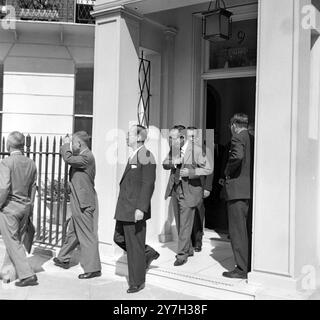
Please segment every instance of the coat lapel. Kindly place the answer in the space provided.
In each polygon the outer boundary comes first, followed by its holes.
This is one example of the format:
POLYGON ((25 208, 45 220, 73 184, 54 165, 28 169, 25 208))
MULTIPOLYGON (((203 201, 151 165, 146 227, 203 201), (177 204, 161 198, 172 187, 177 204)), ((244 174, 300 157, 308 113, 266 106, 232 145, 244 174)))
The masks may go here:
POLYGON ((120 185, 121 184, 125 176, 128 172, 129 171, 131 166, 129 162, 129 160, 128 160, 125 170, 122 177, 120 181, 120 185))

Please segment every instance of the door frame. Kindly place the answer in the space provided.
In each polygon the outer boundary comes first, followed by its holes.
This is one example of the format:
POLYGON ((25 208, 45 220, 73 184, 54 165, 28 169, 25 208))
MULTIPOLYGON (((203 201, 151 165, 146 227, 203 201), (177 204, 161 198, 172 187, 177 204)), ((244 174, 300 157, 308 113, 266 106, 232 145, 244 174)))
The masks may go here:
MULTIPOLYGON (((244 67, 239 68, 221 69, 209 69, 209 42, 202 39, 201 48, 201 63, 200 90, 200 107, 197 111, 194 105, 194 112, 200 112, 200 123, 198 123, 200 128, 206 129, 207 103, 207 81, 213 80, 237 78, 256 77, 256 97, 258 93, 258 87, 257 66, 244 67)), ((255 12, 245 13, 233 16, 233 21, 238 21, 258 19, 257 20, 259 24, 258 5, 255 12)), ((253 261, 254 251, 253 253, 254 248, 253 244, 254 240, 254 235, 252 235, 252 242, 251 253, 252 257, 251 262, 251 267, 253 261)), ((255 207, 253 204, 252 210, 252 230, 254 227, 255 207)), ((259 31, 257 28, 258 38, 257 46, 259 42, 259 31)), ((257 118, 257 112, 255 113, 255 125, 257 118)), ((255 107, 257 111, 257 106, 258 102, 256 98, 256 103, 255 107)), ((257 64, 258 66, 258 49, 257 51, 257 64)), ((256 154, 256 145, 254 159, 256 154)), ((254 194, 253 196, 253 202, 254 204, 254 194)), ((253 181, 253 185, 256 183, 253 181)))

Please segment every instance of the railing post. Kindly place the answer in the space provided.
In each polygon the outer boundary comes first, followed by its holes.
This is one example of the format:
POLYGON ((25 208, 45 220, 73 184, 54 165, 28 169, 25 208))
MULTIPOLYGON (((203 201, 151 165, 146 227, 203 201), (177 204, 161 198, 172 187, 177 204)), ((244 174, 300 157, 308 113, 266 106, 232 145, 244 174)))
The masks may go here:
POLYGON ((31 137, 29 133, 26 138, 26 153, 27 157, 30 157, 30 153, 31 141, 31 137))

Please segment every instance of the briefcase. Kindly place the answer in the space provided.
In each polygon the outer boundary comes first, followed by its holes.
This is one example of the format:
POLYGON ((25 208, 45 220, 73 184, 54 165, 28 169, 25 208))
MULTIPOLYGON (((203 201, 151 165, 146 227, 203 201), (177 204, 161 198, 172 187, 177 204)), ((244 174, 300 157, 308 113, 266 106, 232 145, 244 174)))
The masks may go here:
POLYGON ((30 253, 32 248, 33 241, 35 233, 35 228, 29 216, 26 223, 25 229, 22 235, 22 242, 24 245, 27 252, 30 253))

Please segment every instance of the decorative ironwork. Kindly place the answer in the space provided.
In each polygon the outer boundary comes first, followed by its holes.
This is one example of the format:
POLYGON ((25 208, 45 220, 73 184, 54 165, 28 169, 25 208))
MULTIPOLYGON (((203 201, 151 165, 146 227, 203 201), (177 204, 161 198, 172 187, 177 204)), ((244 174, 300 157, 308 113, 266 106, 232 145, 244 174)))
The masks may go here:
POLYGON ((93 7, 95 3, 95 1, 89 0, 77 0, 76 9, 76 21, 77 23, 90 24, 94 24, 95 22, 94 18, 92 17, 90 12, 93 11, 93 7))
MULTIPOLYGON (((50 21, 72 22, 90 24, 94 23, 94 19, 90 13, 93 9, 96 0, 5 0, 0 0, 0 6, 12 6, 15 8, 16 18, 23 20, 50 21)), ((3 11, 3 16, 6 14, 3 11)))
MULTIPOLYGON (((25 155, 30 158, 36 163, 38 172, 37 191, 32 219, 36 229, 35 240, 36 243, 53 246, 61 246, 65 239, 68 221, 71 212, 70 211, 68 187, 68 165, 62 162, 62 157, 59 152, 62 142, 62 137, 58 138, 54 137, 52 143, 49 142, 49 137, 43 138, 42 136, 38 142, 35 136, 32 143, 32 139, 29 134, 26 139, 25 155), (56 148, 59 139, 59 149, 56 148)), ((6 142, 4 136, 0 142, 0 159, 9 155, 5 150, 6 142)))
POLYGON ((140 93, 138 107, 138 123, 146 127, 149 127, 150 104, 151 96, 150 86, 151 82, 151 62, 143 58, 143 51, 140 59, 139 70, 139 85, 140 93))

